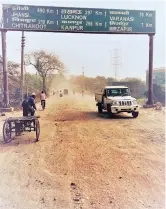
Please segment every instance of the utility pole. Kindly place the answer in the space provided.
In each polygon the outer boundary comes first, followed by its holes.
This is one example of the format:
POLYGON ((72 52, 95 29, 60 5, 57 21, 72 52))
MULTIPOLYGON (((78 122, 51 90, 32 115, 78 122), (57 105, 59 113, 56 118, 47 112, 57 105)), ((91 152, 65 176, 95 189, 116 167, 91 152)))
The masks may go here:
POLYGON ((21 88, 20 86, 21 92, 21 103, 23 101, 24 95, 24 54, 25 40, 24 31, 22 31, 21 44, 21 86, 20 84, 21 88))
POLYGON ((1 30, 2 42, 2 56, 3 72, 3 82, 4 98, 4 107, 7 107, 5 108, 9 107, 9 97, 8 82, 8 76, 7 61, 6 45, 6 32, 8 31, 3 30, 2 32, 1 30))
POLYGON ((26 96, 28 96, 28 83, 27 74, 25 66, 25 61, 24 64, 24 70, 25 76, 24 77, 26 90, 26 96))

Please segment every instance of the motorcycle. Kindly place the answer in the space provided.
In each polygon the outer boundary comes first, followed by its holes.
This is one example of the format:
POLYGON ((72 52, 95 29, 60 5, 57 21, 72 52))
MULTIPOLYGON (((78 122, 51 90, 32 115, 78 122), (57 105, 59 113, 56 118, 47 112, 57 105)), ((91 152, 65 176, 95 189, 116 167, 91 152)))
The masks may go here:
POLYGON ((44 110, 45 108, 45 101, 43 99, 41 102, 42 109, 44 110))

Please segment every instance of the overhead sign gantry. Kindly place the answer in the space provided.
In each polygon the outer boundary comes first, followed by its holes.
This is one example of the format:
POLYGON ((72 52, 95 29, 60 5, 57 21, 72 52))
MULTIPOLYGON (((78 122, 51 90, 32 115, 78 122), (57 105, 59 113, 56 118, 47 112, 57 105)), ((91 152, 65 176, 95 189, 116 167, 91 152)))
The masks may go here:
MULTIPOLYGON (((156 25, 155 18, 156 20, 156 15, 155 11, 149 10, 139 10, 117 9, 80 8, 70 7, 58 7, 40 6, 26 5, 4 4, 2 8, 3 10, 3 21, 2 28, 0 28, 2 32, 2 50, 3 60, 4 94, 4 101, 7 107, 9 103, 8 82, 7 73, 6 50, 6 31, 23 31, 22 35, 24 31, 41 32, 50 32, 73 33, 78 33, 101 34, 145 34, 149 35, 149 73, 148 96, 148 104, 153 104, 153 86, 152 82, 153 62, 153 37, 156 32, 156 25)), ((21 72, 22 82, 21 86, 23 86, 23 60, 21 61, 22 65, 21 72)), ((23 56, 24 47, 22 44, 22 58, 23 56)), ((24 35, 21 36, 24 38, 24 35)))
POLYGON ((4 23, 3 21, 4 28, 12 30, 36 31, 59 32, 72 32, 108 34, 112 33, 121 34, 155 34, 155 11, 134 10, 114 9, 104 9, 84 8, 62 7, 33 6, 25 5, 3 5, 3 15, 4 23))

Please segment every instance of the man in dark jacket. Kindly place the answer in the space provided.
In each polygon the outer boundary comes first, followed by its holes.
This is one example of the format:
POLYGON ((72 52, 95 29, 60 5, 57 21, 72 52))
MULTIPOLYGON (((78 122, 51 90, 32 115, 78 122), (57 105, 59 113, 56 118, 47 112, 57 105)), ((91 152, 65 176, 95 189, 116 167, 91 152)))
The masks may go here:
POLYGON ((23 102, 22 101, 23 112, 23 116, 27 117, 30 112, 31 116, 34 116, 36 108, 35 101, 35 93, 32 93, 30 97, 25 98, 23 102))

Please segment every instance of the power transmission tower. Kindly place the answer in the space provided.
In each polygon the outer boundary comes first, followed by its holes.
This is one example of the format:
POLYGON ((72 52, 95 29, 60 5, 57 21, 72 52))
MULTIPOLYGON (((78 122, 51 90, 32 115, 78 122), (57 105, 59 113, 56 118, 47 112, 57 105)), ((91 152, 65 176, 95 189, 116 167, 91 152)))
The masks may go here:
POLYGON ((84 95, 85 88, 84 75, 84 67, 82 67, 82 79, 83 77, 82 84, 82 95, 84 95))
POLYGON ((119 72, 121 71, 122 67, 122 61, 121 50, 116 48, 113 50, 112 61, 113 59, 112 66, 113 66, 114 78, 117 79, 119 78, 119 72))

